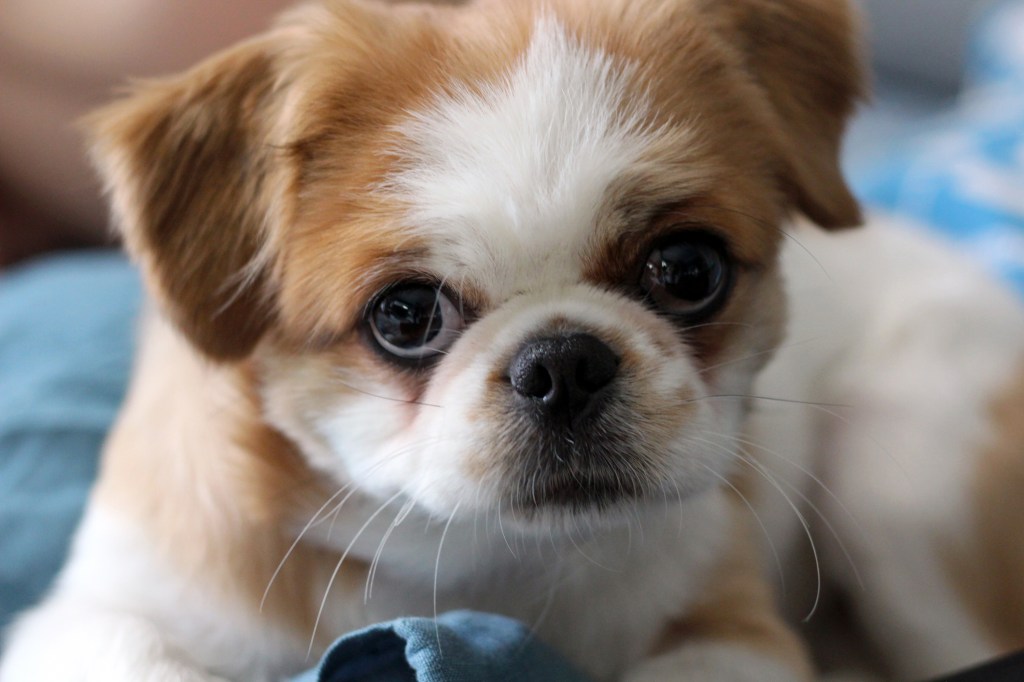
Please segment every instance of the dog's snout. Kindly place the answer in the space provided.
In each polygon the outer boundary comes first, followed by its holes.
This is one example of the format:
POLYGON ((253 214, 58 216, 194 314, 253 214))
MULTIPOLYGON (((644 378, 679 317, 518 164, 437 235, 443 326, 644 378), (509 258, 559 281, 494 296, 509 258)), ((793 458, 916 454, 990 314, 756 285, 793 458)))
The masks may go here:
POLYGON ((593 398, 612 382, 618 371, 620 359, 607 345, 592 335, 578 333, 564 336, 534 340, 523 346, 510 363, 509 379, 516 392, 536 405, 548 416, 576 418, 584 415, 593 404, 593 398))

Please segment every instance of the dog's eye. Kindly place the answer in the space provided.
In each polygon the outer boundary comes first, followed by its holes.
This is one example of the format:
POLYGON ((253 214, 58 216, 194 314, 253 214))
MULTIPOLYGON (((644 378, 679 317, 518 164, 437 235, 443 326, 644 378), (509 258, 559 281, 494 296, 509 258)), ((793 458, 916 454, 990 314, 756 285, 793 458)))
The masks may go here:
POLYGON ((441 353, 452 344, 463 326, 463 320, 458 310, 444 292, 438 288, 419 284, 406 284, 386 290, 375 299, 370 307, 367 320, 374 339, 381 349, 398 358, 415 360, 428 358, 441 353))
POLYGON ((675 236, 657 245, 649 254, 642 273, 640 285, 646 296, 654 305, 668 313, 681 316, 688 321, 709 316, 714 313, 725 299, 730 278, 729 261, 723 246, 717 239, 702 233, 684 233, 675 236))

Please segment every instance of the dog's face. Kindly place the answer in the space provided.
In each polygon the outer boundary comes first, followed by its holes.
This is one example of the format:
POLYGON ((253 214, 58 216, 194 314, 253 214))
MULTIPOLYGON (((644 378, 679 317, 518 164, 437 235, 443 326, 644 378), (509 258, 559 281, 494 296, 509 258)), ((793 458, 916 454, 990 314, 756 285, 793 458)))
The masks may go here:
POLYGON ((859 88, 844 7, 824 0, 655 1, 560 2, 481 2, 458 8, 342 4, 302 9, 272 31, 172 81, 154 84, 97 116, 97 155, 129 246, 140 259, 163 308, 202 353, 219 362, 246 362, 257 372, 267 418, 298 445, 314 469, 382 499, 400 494, 435 514, 496 510, 524 525, 589 514, 613 519, 624 506, 690 495, 717 483, 728 469, 751 380, 779 340, 784 316, 775 255, 787 215, 800 210, 828 228, 857 222, 857 210, 836 169, 837 138, 859 88))

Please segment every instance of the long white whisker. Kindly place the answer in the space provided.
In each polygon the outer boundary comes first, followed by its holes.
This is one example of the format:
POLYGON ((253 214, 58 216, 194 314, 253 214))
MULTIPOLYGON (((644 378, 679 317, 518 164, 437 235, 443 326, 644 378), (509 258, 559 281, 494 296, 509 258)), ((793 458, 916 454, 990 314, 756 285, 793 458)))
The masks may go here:
POLYGON ((769 545, 779 577, 781 589, 784 595, 787 592, 784 572, 782 566, 781 560, 774 542, 766 526, 754 507, 747 497, 731 482, 725 477, 707 465, 702 462, 700 464, 714 476, 721 481, 733 491, 743 502, 753 515, 769 545))
POLYGON ((262 611, 272 586, 290 556, 305 534, 314 524, 318 518, 331 503, 340 495, 354 484, 350 483, 341 488, 328 498, 324 503, 309 520, 292 543, 277 566, 267 584, 261 600, 259 610, 262 611))
POLYGON ((735 440, 750 447, 756 448, 760 451, 776 457, 785 463, 795 468, 807 476, 819 486, 840 508, 855 527, 862 538, 867 538, 867 533, 849 509, 835 493, 813 472, 782 454, 776 450, 742 437, 736 436, 735 440))
POLYGON ((766 471, 757 464, 755 460, 737 453, 738 458, 756 471, 770 483, 781 495, 794 512, 802 526, 808 539, 814 560, 816 575, 816 591, 814 601, 809 611, 803 619, 803 622, 809 622, 818 608, 822 593, 822 574, 820 558, 808 521, 793 501, 777 481, 766 471))
POLYGON ((319 606, 311 636, 307 653, 307 660, 311 654, 317 629, 323 613, 330 591, 343 563, 349 554, 356 542, 370 525, 376 517, 403 493, 401 490, 386 501, 373 512, 355 534, 342 554, 333 570, 324 592, 324 595, 319 606))
MULTIPOLYGON (((621 573, 623 569, 615 569, 604 564, 598 561, 585 552, 577 542, 573 534, 573 530, 578 530, 575 517, 572 521, 573 528, 566 534, 572 545, 581 556, 594 566, 611 573, 621 573)), ((627 532, 631 533, 631 529, 627 532)))
POLYGON ((822 574, 819 554, 808 522, 797 506, 781 486, 769 473, 759 466, 756 461, 747 456, 738 448, 729 448, 724 445, 701 437, 691 436, 692 440, 702 442, 732 455, 756 471, 777 490, 796 515, 805 532, 809 542, 814 559, 816 574, 816 593, 814 601, 810 610, 802 622, 808 622, 816 611, 819 604, 822 592, 822 574))
POLYGON ((783 344, 754 353, 726 360, 700 369, 697 374, 702 375, 717 369, 748 360, 750 360, 782 350, 808 344, 819 340, 819 338, 812 338, 799 341, 783 344))
POLYGON ((391 402, 437 408, 443 408, 443 405, 397 397, 378 394, 352 385, 334 375, 331 380, 347 389, 360 394, 391 402))
MULTIPOLYGON (((443 442, 446 439, 437 437, 420 440, 391 452, 364 472, 362 474, 363 478, 371 475, 386 464, 403 455, 409 452, 433 443, 443 442)), ((331 516, 331 521, 326 535, 328 542, 333 535, 334 527, 342 509, 347 501, 355 491, 353 491, 338 503, 329 513, 331 516)))
POLYGON ((440 538, 438 550, 435 562, 435 567, 433 583, 433 614, 436 640, 438 647, 438 653, 439 657, 443 657, 442 647, 439 632, 439 624, 437 620, 438 615, 437 608, 438 577, 442 551, 445 539, 451 524, 462 502, 458 502, 454 507, 445 525, 440 538))
MULTIPOLYGON (((701 395, 682 401, 682 404, 686 404, 714 399, 748 399, 782 403, 786 404, 801 405, 817 408, 833 407, 836 408, 850 408, 854 406, 847 404, 823 403, 770 396, 763 396, 748 394, 711 394, 707 395, 701 395)), ((836 413, 829 412, 829 414, 839 417, 836 413)))
MULTIPOLYGON (((331 537, 335 523, 341 510, 346 503, 358 490, 355 479, 345 485, 328 498, 301 530, 280 561, 268 582, 260 602, 260 611, 264 608, 266 600, 273 585, 287 561, 308 531, 313 527, 326 520, 327 516, 331 516, 331 522, 328 529, 327 538, 331 537), (340 495, 347 493, 330 511, 324 514, 325 509, 340 495)), ((363 476, 371 474, 389 462, 408 451, 429 443, 431 439, 427 439, 389 453, 365 472, 363 476)))
POLYGON ((512 556, 518 560, 518 555, 509 541, 503 526, 501 508, 502 510, 502 500, 500 497, 498 501, 496 517, 497 517, 497 522, 500 532, 505 544, 512 556))
MULTIPOLYGON (((852 570, 859 586, 862 591, 865 587, 859 571, 844 543, 839 534, 817 505, 795 486, 783 479, 782 483, 804 501, 816 514, 826 526, 829 531, 836 541, 852 570)), ((758 465, 767 469, 763 462, 758 465)))
MULTIPOLYGON (((863 437, 881 450, 897 467, 907 480, 913 482, 910 474, 899 460, 892 452, 876 439, 868 434, 863 434, 863 437)), ((826 408, 831 407, 844 407, 825 403, 820 404, 808 404, 813 408, 825 413, 839 420, 847 426, 852 426, 851 420, 846 417, 826 408)))
POLYGON ((368 572, 364 594, 364 604, 368 603, 372 595, 373 586, 374 580, 382 553, 385 545, 391 534, 402 522, 408 515, 415 505, 415 499, 410 499, 399 510, 394 519, 385 532, 376 550, 368 572))

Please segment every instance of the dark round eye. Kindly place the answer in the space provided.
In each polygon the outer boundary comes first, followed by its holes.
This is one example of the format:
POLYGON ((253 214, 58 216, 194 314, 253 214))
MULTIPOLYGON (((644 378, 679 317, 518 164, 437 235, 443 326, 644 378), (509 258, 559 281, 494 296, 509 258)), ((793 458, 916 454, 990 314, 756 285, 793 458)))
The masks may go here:
POLYGON ((463 319, 458 310, 441 289, 423 284, 405 284, 385 290, 373 302, 369 310, 367 320, 374 339, 380 348, 394 356, 405 359, 424 359, 441 353, 453 343, 463 326, 463 319))
POLYGON ((699 233, 677 235, 657 245, 650 253, 645 264, 640 284, 648 299, 659 308, 669 313, 693 319, 707 316, 715 312, 724 300, 729 281, 729 262, 724 247, 715 238, 699 233))

